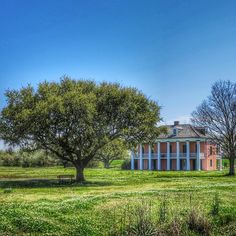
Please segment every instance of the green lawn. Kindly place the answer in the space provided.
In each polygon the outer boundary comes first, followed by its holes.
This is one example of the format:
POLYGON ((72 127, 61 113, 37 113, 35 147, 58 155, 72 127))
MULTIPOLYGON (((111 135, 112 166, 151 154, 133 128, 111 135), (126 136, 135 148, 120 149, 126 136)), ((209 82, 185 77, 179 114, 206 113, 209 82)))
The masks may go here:
MULTIPOLYGON (((119 162, 113 162, 113 168, 107 170, 102 168, 94 169, 87 169, 85 172, 87 182, 83 184, 69 183, 59 184, 56 179, 57 175, 62 174, 74 174, 74 168, 69 168, 65 169, 61 167, 43 168, 0 167, 0 235, 11 235, 27 233, 39 233, 43 235, 109 235, 117 220, 123 218, 118 216, 122 211, 126 211, 127 206, 144 201, 150 201, 154 206, 153 208, 158 209, 165 197, 168 207, 168 215, 172 216, 178 212, 185 212, 193 207, 199 209, 207 214, 209 214, 214 196, 218 192, 220 200, 220 211, 230 213, 233 220, 236 213, 236 178, 226 176, 227 171, 201 172, 177 172, 123 171, 119 169, 119 162)), ((228 229, 230 232, 235 230, 234 223, 230 223, 233 228, 228 229)), ((218 221, 214 217, 213 221, 218 221)))

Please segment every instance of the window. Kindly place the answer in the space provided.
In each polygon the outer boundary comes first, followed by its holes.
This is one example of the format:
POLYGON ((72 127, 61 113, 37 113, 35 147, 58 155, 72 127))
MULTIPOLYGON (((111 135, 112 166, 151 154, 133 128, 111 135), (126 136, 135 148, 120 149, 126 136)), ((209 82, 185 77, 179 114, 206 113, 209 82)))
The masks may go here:
POLYGON ((170 153, 172 153, 172 144, 170 144, 170 153))
POLYGON ((177 135, 177 129, 175 127, 173 130, 173 135, 177 135))
POLYGON ((212 160, 210 160, 210 167, 212 167, 212 160))
POLYGON ((183 153, 186 153, 187 152, 186 148, 186 144, 184 144, 183 147, 183 153))
POLYGON ((210 155, 214 154, 213 153, 213 149, 211 145, 210 147, 210 155))

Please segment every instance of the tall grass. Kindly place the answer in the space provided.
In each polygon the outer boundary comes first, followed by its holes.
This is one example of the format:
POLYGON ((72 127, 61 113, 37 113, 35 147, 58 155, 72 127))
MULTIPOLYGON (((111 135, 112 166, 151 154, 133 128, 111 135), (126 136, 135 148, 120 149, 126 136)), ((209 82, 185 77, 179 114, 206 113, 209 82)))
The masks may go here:
POLYGON ((56 235, 96 235, 185 235, 200 235, 204 234, 219 235, 234 235, 236 227, 236 200, 235 196, 236 184, 235 177, 224 176, 224 172, 177 172, 121 171, 117 166, 108 170, 102 169, 87 169, 85 173, 88 180, 83 185, 74 183, 58 183, 56 177, 60 174, 73 174, 75 169, 58 167, 54 168, 7 168, 0 167, 0 235, 56 235))
MULTIPOLYGON (((110 228, 109 235, 114 236, 123 236, 127 235, 132 236, 162 236, 166 235, 170 236, 193 235, 202 235, 206 236, 213 235, 229 235, 224 233, 224 231, 228 233, 231 229, 231 235, 235 235, 233 234, 236 233, 236 225, 232 218, 236 219, 233 212, 232 212, 230 221, 222 224, 216 223, 216 219, 211 217, 203 208, 205 206, 200 206, 193 208, 184 209, 176 211, 163 221, 164 220, 160 221, 160 217, 158 217, 158 212, 163 212, 163 205, 162 207, 163 200, 160 201, 160 205, 159 203, 148 200, 143 199, 135 203, 129 203, 124 206, 120 208, 116 208, 116 213, 112 215, 109 215, 109 212, 104 213, 110 218, 113 223, 110 228)), ((221 219, 227 219, 230 217, 224 214, 221 214, 221 219)))

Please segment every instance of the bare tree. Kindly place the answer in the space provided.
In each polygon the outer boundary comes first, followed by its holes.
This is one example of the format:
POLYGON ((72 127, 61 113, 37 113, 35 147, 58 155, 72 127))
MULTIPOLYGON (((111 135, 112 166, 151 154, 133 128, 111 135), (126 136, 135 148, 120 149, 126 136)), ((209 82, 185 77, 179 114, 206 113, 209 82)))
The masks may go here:
POLYGON ((236 156, 236 84, 229 81, 218 81, 212 86, 211 95, 205 100, 202 103, 192 114, 192 122, 197 125, 207 127, 209 137, 211 138, 213 142, 220 146, 224 154, 224 156, 228 158, 230 163, 229 175, 234 175, 235 173, 234 165, 236 156))

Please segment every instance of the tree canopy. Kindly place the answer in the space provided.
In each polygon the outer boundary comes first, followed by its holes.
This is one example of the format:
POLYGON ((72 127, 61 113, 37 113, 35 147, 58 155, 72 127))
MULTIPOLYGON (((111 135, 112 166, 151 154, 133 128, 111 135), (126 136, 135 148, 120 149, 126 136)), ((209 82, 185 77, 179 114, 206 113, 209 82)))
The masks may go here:
POLYGON ((25 149, 43 149, 51 152, 61 159, 72 163, 76 168, 76 177, 77 181, 84 181, 84 169, 102 147, 108 143, 120 138, 125 141, 129 147, 133 147, 139 143, 154 141, 161 131, 156 125, 160 120, 160 108, 156 102, 149 99, 140 91, 135 88, 128 87, 124 87, 117 83, 98 83, 88 80, 75 80, 65 77, 58 82, 44 82, 39 84, 36 89, 29 85, 18 90, 6 90, 7 106, 1 110, 0 125, 0 137, 7 143, 11 145, 17 145, 25 149))
POLYGON ((211 95, 205 100, 202 103, 192 114, 193 118, 192 121, 196 124, 208 128, 208 134, 211 138, 213 142, 219 145, 222 149, 225 157, 228 157, 230 162, 230 168, 229 175, 235 175, 234 164, 236 156, 236 84, 229 81, 219 81, 212 86, 211 95))

